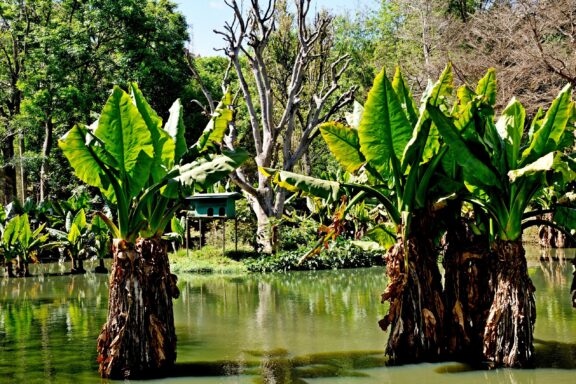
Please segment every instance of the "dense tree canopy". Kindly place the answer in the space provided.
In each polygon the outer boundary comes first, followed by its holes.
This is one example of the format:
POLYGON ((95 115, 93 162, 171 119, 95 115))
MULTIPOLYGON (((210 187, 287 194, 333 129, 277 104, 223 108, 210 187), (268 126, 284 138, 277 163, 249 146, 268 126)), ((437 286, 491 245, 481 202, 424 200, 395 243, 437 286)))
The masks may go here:
POLYGON ((187 27, 183 15, 177 12, 173 2, 162 0, 146 1, 124 0, 119 1, 97 0, 84 1, 12 0, 2 2, 0 9, 2 24, 0 39, 0 81, 2 85, 0 92, 0 109, 2 116, 0 132, 2 140, 4 172, 3 201, 8 203, 16 193, 14 167, 18 166, 20 177, 18 195, 21 199, 31 195, 41 200, 50 194, 56 195, 68 188, 69 176, 59 168, 57 173, 52 171, 51 164, 62 163, 60 154, 51 152, 55 138, 79 121, 95 120, 97 107, 102 104, 114 84, 125 85, 132 80, 138 82, 143 90, 156 102, 158 110, 167 111, 171 102, 183 92, 186 76, 182 53, 187 36, 187 27), (14 153, 14 144, 22 154, 14 153))

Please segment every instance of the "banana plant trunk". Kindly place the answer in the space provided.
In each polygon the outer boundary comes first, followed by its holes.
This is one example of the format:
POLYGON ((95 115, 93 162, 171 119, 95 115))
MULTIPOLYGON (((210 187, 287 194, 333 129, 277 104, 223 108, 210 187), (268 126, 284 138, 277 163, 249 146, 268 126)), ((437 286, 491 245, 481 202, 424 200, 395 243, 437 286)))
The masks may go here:
POLYGON ((494 297, 495 267, 494 257, 489 248, 486 236, 476 235, 464 219, 460 219, 448 226, 445 238, 445 249, 443 261, 444 270, 445 330, 447 353, 450 359, 469 362, 474 364, 482 361, 483 341, 484 331, 490 308, 494 297))
MULTIPOLYGON (((576 244, 572 244, 570 240, 565 234, 558 230, 547 225, 540 226, 538 231, 539 243, 541 247, 550 248, 568 248, 576 246, 576 244)), ((547 213, 541 216, 543 219, 548 221, 553 222, 553 213, 547 213)))
POLYGON ((484 359, 490 367, 514 367, 523 368, 532 366, 534 349, 533 342, 533 335, 536 317, 535 297, 534 296, 535 288, 528 274, 527 263, 521 239, 512 241, 497 240, 494 244, 493 248, 497 258, 497 271, 496 288, 493 301, 491 305, 484 333, 483 348, 484 359))
POLYGON ((442 360, 444 353, 443 343, 444 307, 442 292, 441 277, 438 266, 436 253, 431 232, 432 221, 430 216, 425 215, 413 218, 411 235, 406 239, 406 248, 401 240, 390 248, 385 257, 387 271, 389 283, 382 297, 382 302, 390 301, 389 313, 378 323, 384 331, 389 330, 389 335, 386 352, 393 364, 401 364, 442 360))
POLYGON ((175 332, 172 300, 180 295, 176 283, 176 276, 170 273, 166 247, 159 238, 139 238, 134 246, 120 239, 113 240, 113 262, 111 270, 109 293, 109 305, 107 321, 102 328, 97 344, 99 371, 102 377, 116 379, 147 378, 153 376, 162 376, 174 364, 176 357, 176 336, 175 332))

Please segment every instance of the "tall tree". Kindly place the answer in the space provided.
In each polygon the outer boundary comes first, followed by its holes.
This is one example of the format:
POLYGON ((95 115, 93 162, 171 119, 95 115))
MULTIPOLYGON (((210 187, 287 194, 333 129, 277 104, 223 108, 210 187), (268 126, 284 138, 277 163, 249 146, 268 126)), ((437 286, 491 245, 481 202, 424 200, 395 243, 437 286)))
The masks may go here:
POLYGON ((57 194, 62 185, 57 183, 66 180, 61 169, 55 172, 50 167, 62 155, 53 152, 54 138, 67 130, 77 121, 90 119, 99 105, 104 102, 112 85, 138 81, 144 90, 154 98, 156 109, 168 110, 168 101, 181 95, 185 82, 185 64, 181 53, 187 38, 186 24, 183 15, 176 11, 176 6, 172 1, 100 0, 77 1, 73 0, 5 1, 2 10, 5 22, 1 41, 3 45, 2 59, 10 64, 0 69, 0 78, 6 79, 6 83, 15 85, 3 87, 3 109, 8 116, 4 121, 6 127, 5 164, 20 163, 27 170, 30 187, 41 201, 51 193, 57 194), (22 139, 19 148, 25 155, 23 161, 11 153, 13 138, 20 131, 22 139), (14 60, 15 51, 20 62, 14 60))
POLYGON ((2 162, 2 187, 3 203, 7 203, 15 198, 17 194, 16 169, 14 162, 14 140, 18 138, 18 128, 16 124, 16 117, 20 113, 22 100, 22 92, 19 86, 25 72, 25 67, 27 63, 27 54, 29 50, 29 42, 33 21, 34 4, 25 0, 4 1, 0 6, 0 93, 1 138, 2 162))
MULTIPOLYGON (((229 58, 238 78, 239 86, 246 104, 251 134, 254 144, 254 161, 258 167, 276 167, 291 171, 306 153, 311 143, 318 135, 317 125, 330 119, 352 100, 353 88, 345 92, 340 92, 340 81, 349 64, 349 57, 345 55, 335 57, 332 53, 333 43, 332 16, 323 11, 312 18, 310 12, 311 0, 295 0, 295 12, 290 14, 286 2, 271 0, 264 2, 253 0, 249 2, 248 10, 245 14, 236 0, 225 2, 234 11, 234 17, 220 32, 226 42, 225 53, 229 58), (243 65, 244 59, 248 65, 243 65)), ((254 167, 252 171, 239 169, 232 175, 233 180, 244 191, 257 218, 257 240, 259 251, 267 253, 273 252, 273 241, 271 219, 281 217, 284 208, 285 192, 282 188, 275 191, 266 177, 255 172, 254 167)))

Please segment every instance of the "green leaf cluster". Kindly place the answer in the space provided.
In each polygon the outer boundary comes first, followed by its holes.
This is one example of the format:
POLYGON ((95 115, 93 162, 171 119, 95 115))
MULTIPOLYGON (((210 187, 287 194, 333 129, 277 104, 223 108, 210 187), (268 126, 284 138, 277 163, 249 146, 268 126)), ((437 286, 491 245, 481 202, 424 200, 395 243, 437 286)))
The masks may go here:
POLYGON ((182 197, 198 189, 205 188, 223 178, 248 158, 244 151, 214 153, 215 142, 221 141, 231 116, 228 93, 199 141, 188 150, 185 140, 181 105, 178 99, 170 109, 170 115, 165 124, 145 99, 136 84, 130 84, 129 94, 118 87, 114 88, 100 115, 100 119, 90 126, 76 125, 59 140, 59 145, 78 177, 87 184, 98 188, 105 197, 116 205, 118 213, 117 224, 104 215, 99 216, 110 228, 114 237, 133 243, 138 236, 160 236, 176 211, 183 205, 182 197))

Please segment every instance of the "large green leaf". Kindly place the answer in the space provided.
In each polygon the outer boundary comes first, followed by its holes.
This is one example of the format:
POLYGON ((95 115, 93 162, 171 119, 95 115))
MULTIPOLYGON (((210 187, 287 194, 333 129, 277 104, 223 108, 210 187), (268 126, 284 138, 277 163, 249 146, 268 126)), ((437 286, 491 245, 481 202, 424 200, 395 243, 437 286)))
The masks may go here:
POLYGON ((129 95, 118 87, 115 87, 103 109, 94 135, 102 141, 105 149, 117 163, 123 190, 131 197, 136 196, 142 189, 149 177, 154 156, 154 149, 151 132, 129 95))
POLYGON ((463 139, 462 134, 450 119, 441 112, 439 108, 428 104, 427 110, 445 141, 452 150, 456 161, 463 169, 465 173, 465 177, 476 185, 483 186, 499 186, 500 182, 497 174, 492 170, 490 165, 485 163, 475 156, 472 149, 468 146, 467 142, 463 139))
POLYGON ((419 118, 413 129, 411 138, 405 148, 402 159, 402 172, 405 172, 409 166, 413 166, 419 163, 424 163, 429 161, 438 151, 440 146, 438 129, 433 125, 425 108, 427 103, 436 106, 443 105, 451 95, 453 90, 453 81, 452 66, 448 64, 435 84, 429 88, 424 96, 423 105, 419 118))
POLYGON ((81 232, 77 225, 73 223, 68 234, 67 238, 70 243, 71 244, 75 245, 81 237, 81 232))
POLYGON ((229 91, 226 91, 221 101, 218 105, 213 116, 198 140, 192 147, 196 152, 202 152, 220 144, 223 140, 228 128, 229 123, 233 120, 233 112, 231 108, 231 96, 229 91))
POLYGON ((305 194, 321 198, 330 201, 337 201, 340 191, 340 183, 333 181, 329 181, 286 171, 282 171, 266 168, 259 168, 260 172, 266 176, 271 177, 274 184, 293 192, 304 192, 305 194))
POLYGON ((397 239, 397 235, 395 226, 391 224, 380 224, 373 227, 367 232, 367 236, 374 241, 386 249, 390 247, 396 243, 397 239))
POLYGON ((503 112, 496 125, 497 132, 504 142, 506 158, 509 170, 516 168, 518 159, 520 154, 520 148, 525 120, 525 108, 514 98, 513 98, 503 112))
POLYGON ((20 216, 20 224, 18 236, 18 239, 24 249, 27 249, 32 237, 32 232, 30 227, 28 215, 24 214, 20 216))
POLYGON ((418 110, 411 93, 403 77, 401 72, 400 67, 397 67, 392 82, 392 86, 396 93, 398 97, 400 102, 404 109, 412 126, 414 126, 418 120, 418 110))
POLYGON ((7 223, 2 236, 2 239, 5 245, 8 246, 14 245, 18 241, 18 237, 20 229, 20 223, 21 221, 20 216, 15 216, 7 223))
POLYGON ((539 128, 534 131, 528 148, 523 151, 521 164, 524 165, 535 161, 544 155, 557 149, 558 145, 562 139, 562 137, 566 131, 567 124, 572 114, 573 103, 571 99, 571 87, 568 83, 562 90, 553 102, 550 108, 547 112, 539 128))
POLYGON ((522 177, 531 176, 536 174, 550 171, 554 171, 561 174, 564 182, 570 182, 576 179, 576 172, 573 171, 570 166, 573 160, 561 152, 552 152, 543 156, 532 163, 528 164, 522 168, 509 171, 508 173, 511 183, 522 177))
POLYGON ((353 128, 358 129, 363 115, 364 109, 363 105, 359 103, 359 102, 355 100, 354 103, 353 111, 352 113, 346 112, 345 115, 346 121, 349 126, 353 128))
POLYGON ((497 87, 496 78, 496 73, 494 68, 490 68, 487 72, 485 76, 479 81, 475 92, 477 95, 482 97, 482 100, 492 106, 496 103, 496 91, 497 87))
POLYGON ((330 122, 320 125, 319 129, 330 150, 336 159, 345 170, 352 173, 359 169, 366 161, 364 157, 360 151, 360 147, 358 135, 358 131, 352 128, 347 127, 342 124, 334 122, 330 122))
POLYGON ((391 163, 395 173, 400 171, 400 158, 412 134, 412 127, 407 118, 389 80, 382 69, 375 79, 365 104, 363 117, 359 129, 359 138, 361 151, 369 163, 382 175, 388 174, 391 163))
POLYGON ((559 225, 565 228, 569 231, 574 235, 576 235, 575 230, 576 232, 576 208, 567 207, 563 206, 560 206, 555 208, 553 215, 553 221, 559 225))
POLYGON ((185 129, 183 119, 183 108, 179 99, 174 102, 169 111, 169 117, 165 125, 164 130, 171 137, 174 144, 174 161, 176 165, 187 151, 187 147, 185 139, 185 129))
POLYGON ((78 178, 88 185, 102 189, 106 189, 108 184, 107 178, 102 169, 94 157, 94 152, 89 150, 86 143, 87 129, 77 124, 65 134, 58 142, 59 146, 62 150, 64 155, 68 159, 78 178))
POLYGON ((162 129, 162 120, 147 102, 139 88, 135 83, 131 83, 130 88, 133 101, 150 132, 154 151, 154 160, 151 166, 151 173, 154 181, 157 182, 163 178, 167 171, 167 169, 171 169, 174 163, 175 151, 175 144, 168 132, 162 129))
POLYGON ((78 229, 78 230, 82 231, 86 228, 87 224, 86 215, 84 209, 82 208, 74 217, 72 223, 76 225, 78 229))
POLYGON ((448 63, 441 74, 437 82, 433 86, 430 91, 429 95, 425 95, 424 101, 428 96, 428 103, 434 106, 440 106, 443 104, 448 104, 448 98, 452 97, 453 87, 453 74, 452 67, 451 63, 448 63))
POLYGON ((109 232, 109 229, 107 224, 106 223, 99 215, 95 214, 92 219, 92 221, 90 225, 90 231, 96 235, 97 236, 107 236, 109 232))
POLYGON ((249 158, 248 152, 240 149, 235 151, 225 151, 220 155, 212 155, 207 158, 201 158, 191 163, 179 167, 180 175, 174 179, 186 186, 194 185, 198 189, 204 190, 227 176, 249 158))

